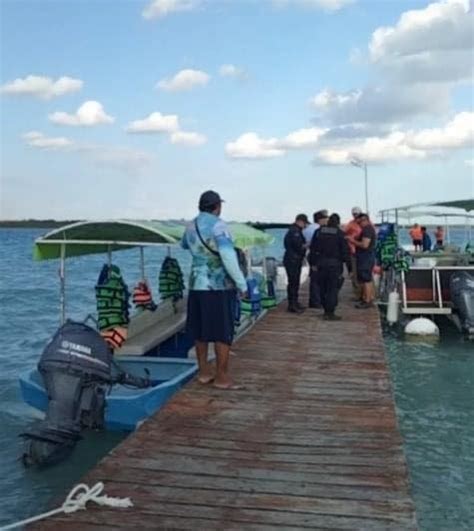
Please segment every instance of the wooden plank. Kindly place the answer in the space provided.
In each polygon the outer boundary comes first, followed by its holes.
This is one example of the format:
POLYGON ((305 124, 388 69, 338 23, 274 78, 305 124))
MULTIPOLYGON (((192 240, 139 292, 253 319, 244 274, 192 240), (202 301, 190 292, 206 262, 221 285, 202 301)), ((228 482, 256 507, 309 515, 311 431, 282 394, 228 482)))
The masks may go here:
POLYGON ((286 314, 283 305, 270 313, 233 347, 232 368, 235 377, 247 384, 243 392, 224 392, 192 382, 172 399, 165 407, 101 461, 84 479, 88 484, 104 480, 108 496, 131 496, 135 507, 124 510, 99 508, 55 518, 34 528, 95 531, 98 527, 124 529, 253 530, 257 531, 318 529, 409 530, 417 528, 401 437, 398 428, 385 357, 379 317, 376 310, 356 311, 349 303, 349 289, 347 285, 342 294, 341 310, 344 320, 339 323, 323 322, 317 316, 319 312, 309 311, 302 316, 286 314))

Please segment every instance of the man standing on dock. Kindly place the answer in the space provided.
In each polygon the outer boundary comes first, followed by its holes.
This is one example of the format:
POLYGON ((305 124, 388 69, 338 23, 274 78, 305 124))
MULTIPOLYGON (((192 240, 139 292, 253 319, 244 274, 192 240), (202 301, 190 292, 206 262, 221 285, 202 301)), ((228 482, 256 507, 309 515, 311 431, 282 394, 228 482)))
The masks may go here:
POLYGON ((350 242, 350 238, 354 238, 357 239, 360 235, 362 230, 357 220, 358 217, 362 212, 361 208, 357 207, 353 207, 351 212, 353 217, 344 227, 345 232, 348 237, 350 253, 351 253, 351 260, 352 270, 351 279, 353 288, 354 296, 357 302, 362 301, 362 295, 361 286, 357 279, 356 250, 356 248, 354 244, 350 242))
POLYGON ((298 302, 301 271, 307 248, 303 234, 303 230, 310 224, 306 214, 300 214, 296 216, 295 221, 290 227, 284 239, 285 252, 283 262, 286 270, 288 281, 287 291, 288 301, 288 311, 292 313, 303 313, 304 307, 298 302))
POLYGON ((348 241, 356 247, 356 257, 357 279, 362 287, 362 301, 356 304, 356 308, 361 309, 366 309, 372 307, 375 296, 375 291, 373 281, 373 269, 375 265, 375 249, 377 236, 374 228, 369 218, 368 214, 362 213, 356 218, 361 228, 361 232, 359 238, 347 237, 348 241))
POLYGON ((343 265, 345 262, 349 272, 351 272, 351 266, 350 253, 344 232, 339 228, 340 222, 340 217, 336 214, 332 214, 329 218, 327 226, 323 226, 315 234, 311 243, 310 254, 309 258, 310 266, 317 271, 322 303, 324 310, 323 319, 330 321, 337 321, 342 319, 334 313, 338 303, 338 294, 341 278, 343 274, 343 265))
MULTIPOLYGON (((321 302, 320 289, 318 281, 318 275, 316 269, 310 266, 309 276, 310 278, 308 308, 318 309, 322 307, 321 302)), ((328 219, 328 214, 327 210, 321 210, 314 213, 313 217, 314 223, 306 227, 303 231, 307 247, 310 248, 311 242, 316 231, 319 230, 321 226, 327 225, 328 219)))
POLYGON ((187 317, 187 331, 194 340, 199 367, 198 381, 203 384, 213 383, 214 387, 221 389, 240 389, 229 376, 229 364, 230 348, 233 341, 236 303, 236 289, 244 296, 247 289, 246 280, 239 267, 237 256, 227 225, 220 219, 222 200, 215 191, 206 191, 201 196, 199 202, 199 214, 186 228, 182 241, 183 248, 188 249, 192 255, 192 261, 189 290, 187 317), (215 376, 208 362, 208 348, 209 342, 215 343, 217 370, 215 376))

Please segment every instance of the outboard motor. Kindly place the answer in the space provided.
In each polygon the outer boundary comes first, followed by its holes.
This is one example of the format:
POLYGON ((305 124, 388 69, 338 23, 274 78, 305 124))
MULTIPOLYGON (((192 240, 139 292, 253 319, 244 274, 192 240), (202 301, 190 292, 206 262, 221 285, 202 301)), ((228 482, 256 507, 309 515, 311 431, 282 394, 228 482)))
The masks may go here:
POLYGON ((265 263, 266 273, 267 279, 272 280, 270 281, 275 282, 278 274, 278 263, 275 257, 265 257, 265 263))
POLYGON ((457 311, 461 322, 462 330, 470 336, 474 336, 474 276, 465 271, 460 271, 451 275, 450 284, 451 299, 454 307, 457 311))
POLYGON ((23 457, 24 466, 43 466, 57 463, 68 455, 80 438, 80 433, 83 428, 102 428, 104 420, 105 395, 112 381, 111 375, 112 353, 107 344, 97 331, 83 323, 67 321, 56 333, 43 352, 38 365, 38 369, 43 378, 49 401, 45 419, 29 432, 21 434, 27 441, 27 447, 23 457))

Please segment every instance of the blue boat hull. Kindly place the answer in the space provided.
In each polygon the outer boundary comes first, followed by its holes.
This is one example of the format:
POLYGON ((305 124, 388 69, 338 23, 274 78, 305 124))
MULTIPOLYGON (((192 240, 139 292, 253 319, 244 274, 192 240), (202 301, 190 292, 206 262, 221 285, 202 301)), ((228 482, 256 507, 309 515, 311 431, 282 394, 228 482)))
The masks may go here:
MULTIPOLYGON (((160 409, 173 395, 177 391, 197 373, 197 365, 194 360, 173 358, 159 358, 124 356, 116 359, 117 364, 126 372, 135 376, 144 377, 149 374, 149 378, 154 382, 154 386, 144 389, 138 389, 120 385, 114 385, 106 399, 105 422, 106 429, 114 431, 134 431, 140 423, 160 409)), ((40 374, 36 369, 20 376, 20 387, 23 399, 30 406, 45 413, 48 405, 48 397, 40 374)))

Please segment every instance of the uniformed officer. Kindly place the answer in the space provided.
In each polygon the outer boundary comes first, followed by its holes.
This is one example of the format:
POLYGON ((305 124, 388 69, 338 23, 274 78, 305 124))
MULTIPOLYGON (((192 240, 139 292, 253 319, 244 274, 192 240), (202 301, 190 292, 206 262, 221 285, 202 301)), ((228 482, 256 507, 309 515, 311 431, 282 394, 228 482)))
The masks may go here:
POLYGON ((304 311, 304 307, 300 305, 298 301, 301 271, 307 248, 303 234, 303 229, 309 224, 309 220, 305 214, 300 214, 296 216, 295 221, 290 227, 284 239, 284 243, 285 251, 283 263, 285 267, 288 279, 287 293, 288 299, 288 311, 294 313, 300 313, 304 311))
POLYGON ((324 311, 323 319, 331 321, 342 319, 334 313, 338 303, 338 293, 341 279, 343 272, 343 265, 345 262, 349 273, 351 270, 350 251, 343 232, 339 227, 340 223, 340 217, 336 214, 332 214, 329 218, 327 226, 323 226, 314 234, 310 248, 309 262, 312 267, 316 267, 318 276, 318 282, 320 287, 321 301, 324 311))

